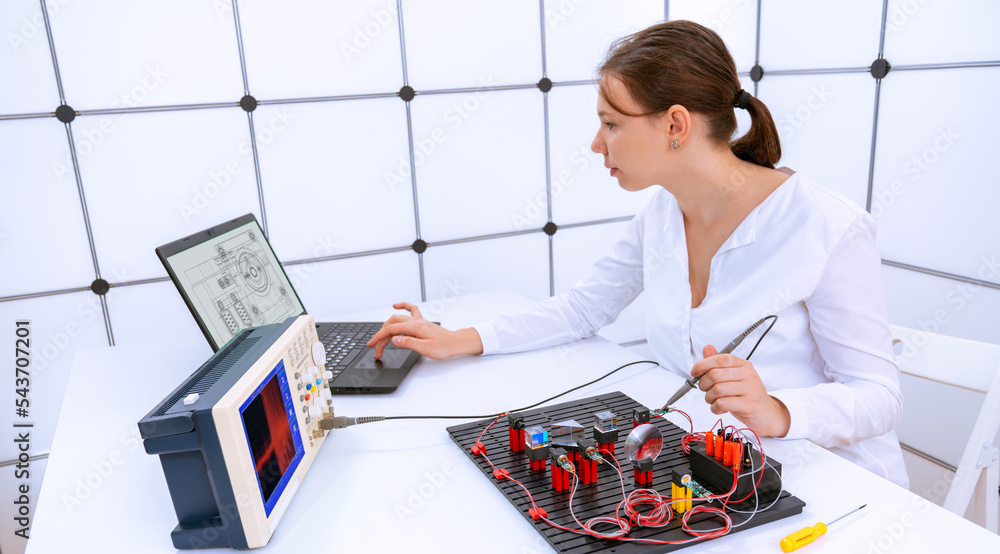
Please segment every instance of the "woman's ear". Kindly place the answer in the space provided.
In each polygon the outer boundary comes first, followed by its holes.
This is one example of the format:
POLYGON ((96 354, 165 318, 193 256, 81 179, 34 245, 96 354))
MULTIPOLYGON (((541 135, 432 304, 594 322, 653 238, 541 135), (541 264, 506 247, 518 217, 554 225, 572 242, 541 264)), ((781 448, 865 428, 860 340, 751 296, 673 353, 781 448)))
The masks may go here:
POLYGON ((666 135, 668 142, 672 142, 677 141, 678 144, 683 144, 690 136, 692 121, 692 115, 683 105, 673 105, 664 112, 659 115, 661 125, 666 135))

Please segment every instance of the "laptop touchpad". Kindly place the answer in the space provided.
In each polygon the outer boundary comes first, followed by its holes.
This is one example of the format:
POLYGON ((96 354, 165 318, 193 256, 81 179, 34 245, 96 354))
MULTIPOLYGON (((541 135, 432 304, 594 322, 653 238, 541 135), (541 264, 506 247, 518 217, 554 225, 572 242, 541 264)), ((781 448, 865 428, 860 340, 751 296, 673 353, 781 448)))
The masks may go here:
POLYGON ((363 369, 394 369, 402 367, 405 361, 411 352, 410 350, 391 348, 384 349, 382 357, 379 361, 374 359, 374 348, 369 348, 353 367, 363 369))

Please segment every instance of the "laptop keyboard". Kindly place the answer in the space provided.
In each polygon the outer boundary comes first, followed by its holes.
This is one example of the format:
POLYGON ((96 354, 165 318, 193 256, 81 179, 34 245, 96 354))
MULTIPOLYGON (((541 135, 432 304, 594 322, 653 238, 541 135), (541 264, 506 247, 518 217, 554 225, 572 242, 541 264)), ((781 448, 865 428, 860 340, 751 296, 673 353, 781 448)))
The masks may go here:
POLYGON ((327 353, 326 368, 332 372, 335 379, 354 361, 363 353, 370 338, 381 328, 382 324, 375 322, 373 323, 335 323, 330 325, 328 330, 320 339, 326 348, 327 353))

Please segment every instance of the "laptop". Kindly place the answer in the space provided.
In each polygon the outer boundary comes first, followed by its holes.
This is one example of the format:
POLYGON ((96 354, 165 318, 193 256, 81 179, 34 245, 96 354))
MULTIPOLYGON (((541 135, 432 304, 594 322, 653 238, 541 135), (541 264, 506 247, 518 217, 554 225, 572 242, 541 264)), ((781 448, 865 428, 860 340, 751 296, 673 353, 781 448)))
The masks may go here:
MULTIPOLYGON (((253 214, 248 214, 156 248, 156 253, 214 351, 218 350, 243 328, 282 322, 289 317, 307 313, 253 214)), ((364 346, 381 327, 382 322, 316 322, 317 333, 326 350, 325 368, 334 375, 328 381, 333 394, 392 393, 421 356, 416 352, 387 345, 380 360, 374 360, 374 349, 364 346)))

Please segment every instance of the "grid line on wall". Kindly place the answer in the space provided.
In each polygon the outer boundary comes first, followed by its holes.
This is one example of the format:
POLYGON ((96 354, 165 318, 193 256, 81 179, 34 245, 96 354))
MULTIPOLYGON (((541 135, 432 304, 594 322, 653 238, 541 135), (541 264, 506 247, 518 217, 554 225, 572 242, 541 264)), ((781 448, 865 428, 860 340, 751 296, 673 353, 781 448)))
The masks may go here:
POLYGON ((64 90, 61 79, 61 74, 58 63, 49 17, 45 0, 39 0, 48 42, 49 46, 50 54, 52 60, 54 72, 60 103, 66 105, 64 90))
MULTIPOLYGON (((95 274, 95 283, 101 279, 100 269, 96 249, 96 245, 93 235, 80 168, 71 125, 72 117, 64 123, 77 190, 83 220, 95 274)), ((40 6, 43 16, 44 25, 60 100, 60 106, 66 106, 65 96, 61 78, 51 25, 48 15, 45 0, 40 0, 40 6)), ((101 300, 102 310, 109 346, 115 345, 111 327, 110 316, 105 299, 102 295, 101 300)))
MULTIPOLYGON (((78 116, 159 112, 240 107, 239 101, 83 110, 74 113, 78 116)), ((70 122, 66 123, 67 135, 88 241, 97 279, 101 276, 70 122)), ((257 101, 257 105, 330 102, 367 99, 400 98, 400 92, 386 92, 295 98, 281 98, 257 101)), ((999 284, 905 263, 883 259, 883 265, 1000 290, 999 284)), ((420 240, 419 207, 410 101, 405 101, 416 236, 420 240)), ((413 250, 414 245, 408 245, 284 262, 285 266, 329 261, 413 250)), ((543 91, 543 111, 545 119, 546 190, 548 223, 553 223, 552 207, 550 133, 548 103, 548 93, 543 91)), ((415 95, 457 94, 490 91, 522 90, 540 87, 538 83, 479 87, 466 87, 414 91, 415 95)), ((1000 60, 953 63, 919 64, 893 66, 892 71, 912 71, 1000 66, 1000 60)), ((263 188, 252 113, 250 110, 248 120, 261 213, 261 225, 266 235, 267 229, 263 188)), ((544 232, 544 229, 530 229, 425 243, 427 248, 544 232)), ((873 115, 872 140, 866 208, 871 209, 879 99, 881 79, 876 79, 876 91, 873 115)), ((767 75, 804 75, 869 72, 871 68, 861 67, 798 69, 768 71, 767 75)), ((40 0, 61 105, 66 105, 65 97, 45 1, 40 0)), ((245 94, 249 96, 249 86, 237 0, 232 0, 241 72, 245 94)), ((402 0, 397 0, 402 78, 404 86, 409 86, 402 0)), ((91 290, 89 286, 0 297, 1 302, 73 293, 91 290)), ((547 66, 544 0, 539 0, 542 67, 542 77, 547 78, 547 66)), ((629 220, 632 216, 557 225, 559 230, 629 220)), ((29 113, 0 115, 0 120, 17 120, 56 117, 54 112, 29 113)), ((761 13, 762 1, 757 1, 755 45, 755 63, 759 64, 761 13)), ((167 276, 108 284, 111 288, 169 281, 167 276)), ((101 302, 109 344, 114 345, 113 333, 107 301, 102 294, 101 302)), ((884 48, 888 0, 883 0, 883 6, 879 45, 880 59, 884 48)), ((554 294, 554 264, 553 241, 549 234, 549 262, 550 294, 554 294)), ((594 85, 598 82, 592 79, 550 83, 554 87, 594 85)), ((422 251, 418 253, 422 301, 427 301, 422 251)), ((664 18, 669 19, 669 0, 664 2, 664 18)), ((742 72, 739 76, 747 76, 750 72, 742 72)), ((753 92, 757 95, 757 81, 753 92)))
POLYGON ((253 116, 253 112, 258 105, 250 92, 243 45, 241 22, 238 7, 238 0, 232 0, 234 24, 242 79, 244 90, 244 98, 252 101, 249 107, 243 106, 243 98, 238 105, 247 112, 249 131, 249 137, 254 167, 254 172, 257 189, 260 213, 260 225, 265 238, 269 238, 269 231, 267 220, 257 141, 253 116))
MULTIPOLYGON (((875 156, 876 152, 878 119, 880 98, 881 81, 882 77, 875 77, 875 88, 872 131, 867 189, 865 210, 870 212, 872 203, 874 184, 875 156)), ((884 46, 885 32, 887 24, 888 0, 883 0, 883 6, 880 25, 880 38, 877 59, 882 59, 884 46)))
MULTIPOLYGON (((80 110, 74 111, 77 117, 100 115, 131 114, 204 109, 239 108, 239 101, 227 102, 201 103, 80 110)), ((394 92, 368 93, 295 98, 284 98, 257 100, 258 105, 272 105, 306 103, 315 103, 384 98, 399 98, 399 91, 394 92)), ((892 65, 892 72, 905 71, 925 71, 970 68, 1000 67, 1000 60, 926 64, 892 65)), ((537 88, 537 83, 526 84, 504 85, 481 87, 471 87, 415 91, 415 95, 452 94, 530 89, 537 88)), ((868 73, 871 67, 850 67, 846 68, 832 68, 768 70, 766 76, 788 76, 845 73, 868 73)), ((54 112, 0 114, 0 120, 43 119, 56 117, 54 112)), ((582 80, 552 81, 552 88, 572 86, 595 85, 599 82, 593 78, 582 80)), ((737 72, 740 77, 749 77, 750 71, 737 72)))
MULTIPOLYGON (((239 56, 241 73, 244 90, 244 95, 249 95, 250 93, 246 68, 243 43, 242 38, 241 25, 238 8, 238 0, 232 0, 233 12, 238 52, 239 56)), ((266 230, 264 232, 266 236, 266 230)))

